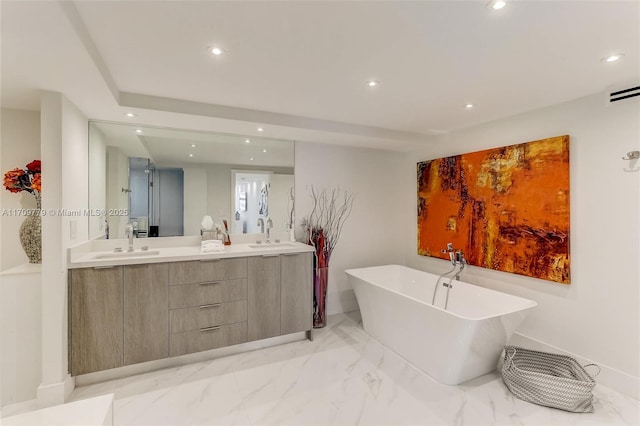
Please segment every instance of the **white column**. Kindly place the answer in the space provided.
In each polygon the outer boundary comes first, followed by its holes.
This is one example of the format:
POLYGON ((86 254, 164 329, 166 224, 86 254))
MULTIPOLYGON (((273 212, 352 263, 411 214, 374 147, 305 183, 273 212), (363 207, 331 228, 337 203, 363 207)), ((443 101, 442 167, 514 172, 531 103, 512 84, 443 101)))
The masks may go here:
POLYGON ((41 144, 42 166, 42 207, 47 212, 42 221, 42 258, 42 380, 37 393, 37 402, 39 407, 62 404, 73 389, 74 383, 68 372, 67 293, 66 249, 88 238, 88 218, 84 216, 64 216, 61 211, 81 210, 88 207, 87 118, 60 93, 43 92, 41 99, 41 144))

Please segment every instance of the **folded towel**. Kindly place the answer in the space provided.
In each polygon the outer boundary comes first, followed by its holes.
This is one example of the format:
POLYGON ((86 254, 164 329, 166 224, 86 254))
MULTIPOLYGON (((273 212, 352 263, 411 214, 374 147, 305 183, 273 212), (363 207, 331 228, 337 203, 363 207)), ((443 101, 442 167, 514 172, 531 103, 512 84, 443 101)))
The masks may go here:
POLYGON ((219 252, 224 251, 224 246, 221 240, 207 240, 201 242, 201 253, 219 252))

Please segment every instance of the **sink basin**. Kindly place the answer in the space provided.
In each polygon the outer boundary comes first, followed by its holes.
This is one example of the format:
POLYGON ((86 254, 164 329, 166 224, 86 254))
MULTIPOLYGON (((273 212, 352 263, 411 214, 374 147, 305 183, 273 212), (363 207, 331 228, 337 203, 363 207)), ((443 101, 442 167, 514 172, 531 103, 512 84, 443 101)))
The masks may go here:
POLYGON ((282 242, 284 243, 271 243, 253 244, 249 244, 249 247, 255 249, 275 249, 286 248, 290 248, 295 246, 294 244, 290 243, 282 242))
POLYGON ((158 250, 148 250, 144 251, 140 250, 129 252, 124 251, 122 252, 102 253, 95 256, 95 259, 115 259, 120 258, 139 257, 154 256, 159 254, 161 252, 158 250))

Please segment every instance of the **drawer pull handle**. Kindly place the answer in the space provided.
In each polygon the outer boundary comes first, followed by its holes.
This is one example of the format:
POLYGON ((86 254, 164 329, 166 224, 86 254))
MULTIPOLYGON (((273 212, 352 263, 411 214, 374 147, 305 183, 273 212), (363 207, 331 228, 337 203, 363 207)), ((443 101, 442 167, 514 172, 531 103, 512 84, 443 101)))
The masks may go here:
POLYGON ((199 332, 204 332, 215 331, 221 328, 221 326, 215 326, 211 327, 208 327, 199 329, 199 332))
POLYGON ((216 308, 222 305, 220 304, 222 303, 213 303, 215 304, 210 304, 200 305, 199 308, 202 309, 212 308, 216 308))
POLYGON ((208 282, 204 282, 198 284, 201 286, 205 286, 210 285, 220 284, 220 281, 212 281, 208 282))

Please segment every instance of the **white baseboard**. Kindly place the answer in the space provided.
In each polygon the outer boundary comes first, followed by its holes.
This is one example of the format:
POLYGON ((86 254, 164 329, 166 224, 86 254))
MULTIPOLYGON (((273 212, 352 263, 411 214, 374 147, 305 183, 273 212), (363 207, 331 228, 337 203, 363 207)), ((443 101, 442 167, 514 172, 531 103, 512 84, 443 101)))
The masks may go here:
POLYGON ((611 367, 570 352, 516 332, 509 341, 509 345, 521 346, 530 349, 562 354, 574 357, 580 364, 584 365, 593 363, 598 365, 602 369, 595 379, 596 383, 602 384, 602 385, 626 395, 630 396, 636 399, 640 399, 640 378, 632 376, 611 367))
POLYGON ((62 404, 64 404, 75 387, 75 380, 69 375, 67 375, 64 381, 46 385, 42 384, 38 387, 36 400, 38 408, 44 408, 62 404))
MULTIPOLYGON (((29 400, 7 405, 0 408, 0 417, 8 417, 32 411, 36 410, 38 408, 36 399, 31 399, 33 400, 29 400)), ((1 420, 0 424, 2 424, 1 420)))

